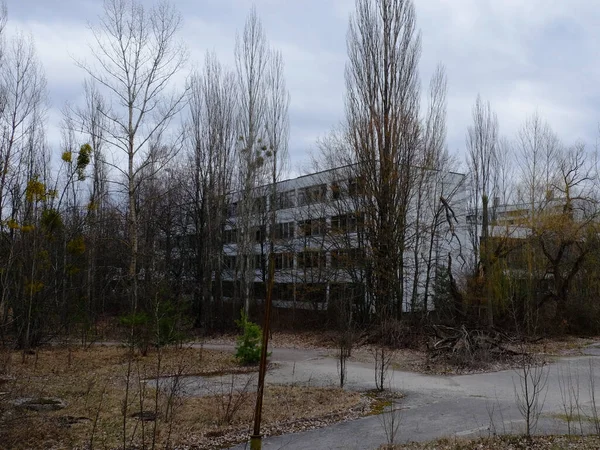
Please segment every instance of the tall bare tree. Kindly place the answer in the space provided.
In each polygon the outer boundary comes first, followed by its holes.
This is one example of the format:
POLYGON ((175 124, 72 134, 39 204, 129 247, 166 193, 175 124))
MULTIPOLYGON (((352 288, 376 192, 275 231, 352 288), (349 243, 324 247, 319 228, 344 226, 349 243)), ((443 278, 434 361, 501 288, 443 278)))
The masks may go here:
MULTIPOLYGON (((222 304, 221 272, 223 264, 223 231, 227 218, 224 212, 228 203, 232 188, 232 180, 235 163, 237 89, 235 74, 223 68, 214 55, 207 53, 203 73, 192 76, 189 97, 190 116, 187 130, 192 172, 190 176, 191 186, 189 203, 193 205, 192 213, 196 244, 195 274, 200 286, 195 291, 195 308, 197 324, 211 325, 217 312, 214 307, 216 303, 222 315, 222 304)), ((221 317, 220 325, 224 325, 221 317)))
POLYGON ((77 62, 99 86, 110 104, 110 108, 100 112, 107 118, 103 138, 110 148, 120 151, 124 159, 115 157, 108 164, 122 176, 122 180, 113 180, 125 190, 127 198, 127 223, 130 258, 128 274, 130 285, 129 293, 133 312, 138 308, 138 212, 136 208, 136 195, 143 170, 150 165, 157 172, 172 155, 169 151, 160 155, 164 163, 156 164, 156 155, 152 155, 152 150, 162 147, 150 144, 160 142, 172 119, 184 106, 185 90, 171 90, 171 85, 186 60, 186 50, 176 41, 176 35, 181 23, 181 17, 171 4, 163 1, 149 9, 136 0, 105 0, 103 14, 98 23, 92 26, 93 41, 90 45, 93 62, 81 61, 77 62))
POLYGON ((547 122, 545 122, 537 112, 527 118, 519 131, 516 140, 516 149, 519 155, 520 183, 520 188, 519 200, 529 204, 533 216, 537 209, 541 208, 553 196, 552 185, 556 182, 558 169, 557 165, 562 151, 560 141, 547 122))
MULTIPOLYGON (((471 203, 474 219, 473 225, 470 230, 473 253, 473 266, 476 273, 481 272, 483 280, 489 271, 490 257, 489 250, 490 212, 490 197, 494 197, 496 175, 498 163, 497 154, 498 148, 498 120, 489 103, 484 103, 479 94, 472 110, 473 124, 468 127, 466 140, 467 150, 467 163, 470 171, 471 183, 471 203)), ((490 295, 483 295, 487 300, 487 310, 489 326, 493 326, 493 307, 490 295)))
POLYGON ((288 115, 289 103, 289 94, 285 84, 283 59, 281 53, 276 51, 270 51, 265 84, 266 101, 265 108, 264 136, 266 146, 263 154, 267 161, 266 168, 269 172, 270 191, 269 196, 269 251, 267 284, 265 292, 265 302, 262 343, 259 372, 253 434, 251 440, 251 445, 254 449, 260 440, 260 429, 265 377, 266 377, 270 319, 275 277, 275 245, 277 221, 277 183, 280 179, 281 174, 287 164, 288 154, 289 119, 288 115))
MULTIPOLYGON (((32 39, 19 34, 10 40, 6 49, 3 53, 3 59, 1 75, 2 93, 0 101, 0 125, 2 132, 0 146, 0 224, 5 216, 5 211, 9 206, 10 198, 6 196, 10 185, 16 183, 20 173, 15 168, 28 157, 24 151, 32 132, 43 113, 46 91, 46 81, 41 65, 38 60, 32 39)), ((0 17, 0 26, 6 20, 0 17)))
POLYGON ((44 143, 46 96, 46 80, 32 40, 19 32, 5 43, 4 30, 7 18, 6 8, 3 4, 0 8, 0 200, 0 248, 2 253, 0 267, 0 328, 8 318, 8 311, 12 309, 14 316, 12 323, 21 345, 30 346, 34 334, 39 336, 39 328, 31 323, 40 324, 39 318, 32 306, 33 297, 26 295, 25 278, 37 273, 34 261, 33 246, 27 246, 27 238, 33 238, 34 233, 26 236, 22 227, 33 223, 33 202, 26 202, 25 192, 29 182, 36 180, 47 181, 48 172, 45 166, 47 155, 44 143))
POLYGON ((373 260, 373 272, 369 290, 375 301, 376 310, 379 315, 391 314, 400 317, 405 299, 404 287, 407 214, 414 185, 413 167, 421 148, 420 141, 421 126, 419 115, 420 86, 418 68, 421 49, 421 39, 416 27, 415 9, 412 0, 357 0, 355 13, 350 20, 347 38, 348 58, 346 69, 346 124, 349 144, 354 154, 358 176, 365 187, 363 209, 366 217, 365 225, 373 260))
POLYGON ((270 237, 269 252, 269 275, 268 284, 271 292, 274 281, 274 245, 277 220, 277 185, 289 162, 288 148, 289 128, 289 118, 288 114, 290 97, 285 83, 283 58, 280 52, 272 50, 266 80, 266 89, 267 99, 265 119, 265 142, 267 146, 265 156, 269 173, 270 190, 269 209, 270 214, 269 221, 269 233, 270 237))
POLYGON ((446 101, 447 81, 444 67, 439 64, 432 77, 429 88, 429 96, 422 137, 422 151, 415 162, 417 166, 416 181, 417 188, 415 194, 413 236, 411 244, 413 260, 412 268, 413 274, 412 279, 411 308, 413 312, 421 308, 425 313, 428 308, 429 287, 433 268, 434 242, 440 223, 439 217, 441 213, 439 199, 442 194, 448 196, 449 192, 440 192, 440 172, 448 170, 449 160, 446 149, 446 101))
POLYGON ((265 125, 268 96, 267 91, 267 79, 270 60, 270 52, 263 28, 254 6, 247 19, 242 35, 237 37, 235 51, 240 111, 238 119, 238 141, 237 212, 236 225, 238 232, 237 258, 239 283, 236 291, 244 305, 245 313, 249 313, 252 287, 255 273, 253 250, 256 235, 264 241, 264 233, 260 233, 260 225, 254 223, 253 216, 261 207, 267 192, 258 192, 256 188, 264 180, 265 170, 265 152, 267 148, 265 141, 265 125))
POLYGON ((87 207, 86 224, 88 229, 86 254, 87 258, 86 273, 87 278, 86 289, 86 295, 88 303, 88 316, 91 320, 97 312, 97 298, 101 296, 102 284, 99 280, 97 271, 98 261, 102 252, 100 251, 101 239, 108 237, 104 232, 103 223, 108 200, 107 177, 107 171, 104 154, 104 131, 108 126, 106 116, 101 113, 107 110, 106 103, 96 84, 91 81, 85 81, 84 86, 85 104, 78 108, 75 113, 83 132, 83 140, 89 143, 92 150, 91 159, 91 185, 87 207))

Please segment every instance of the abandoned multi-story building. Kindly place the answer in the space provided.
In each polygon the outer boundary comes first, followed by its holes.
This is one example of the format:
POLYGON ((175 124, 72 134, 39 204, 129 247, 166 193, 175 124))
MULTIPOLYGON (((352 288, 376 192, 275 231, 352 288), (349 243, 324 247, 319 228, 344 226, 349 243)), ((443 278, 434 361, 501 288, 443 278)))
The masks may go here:
MULTIPOLYGON (((369 309, 366 288, 371 250, 365 230, 365 216, 361 200, 364 194, 360 177, 354 176, 352 166, 348 166, 302 176, 276 183, 274 243, 275 279, 273 291, 273 306, 281 308, 325 309, 337 299, 346 299, 369 309)), ((440 270, 448 267, 449 259, 454 261, 451 270, 458 271, 463 263, 463 246, 467 245, 466 215, 467 199, 464 174, 415 168, 417 172, 409 209, 404 257, 405 261, 403 310, 432 309, 435 280, 440 270)), ((239 280, 240 257, 250 261, 255 299, 264 298, 264 284, 267 279, 271 211, 272 185, 254 190, 251 217, 241 220, 241 198, 234 196, 230 201, 225 229, 223 287, 224 297, 232 297, 235 291, 235 280, 239 280), (241 227, 247 227, 252 243, 241 245, 241 227), (245 248, 246 256, 242 256, 240 248, 245 248)))

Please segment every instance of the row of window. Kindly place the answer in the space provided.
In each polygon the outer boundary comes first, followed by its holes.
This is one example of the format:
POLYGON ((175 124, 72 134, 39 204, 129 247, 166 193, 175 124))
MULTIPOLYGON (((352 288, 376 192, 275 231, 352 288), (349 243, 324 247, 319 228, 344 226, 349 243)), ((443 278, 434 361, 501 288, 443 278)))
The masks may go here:
MULTIPOLYGON (((349 213, 331 217, 331 231, 335 233, 351 233, 363 230, 364 226, 364 215, 359 213, 349 213)), ((328 229, 326 218, 316 218, 297 222, 297 232, 299 237, 306 236, 322 236, 326 234, 328 229)), ((275 239, 288 239, 296 237, 296 222, 285 222, 276 224, 275 235, 275 239)), ((237 243, 238 235, 236 229, 224 229, 224 244, 237 243)), ((259 227, 253 227, 252 231, 255 242, 264 242, 266 235, 266 229, 263 225, 259 227)))
MULTIPOLYGON (((309 251, 303 251, 296 254, 289 252, 274 253, 275 270, 280 270, 293 269, 295 258, 297 262, 298 269, 325 269, 327 266, 327 256, 325 251, 309 251)), ((333 269, 347 269, 360 267, 363 265, 365 254, 363 249, 354 248, 350 249, 336 250, 331 251, 330 267, 333 269)), ((256 254, 253 257, 253 267, 260 269, 266 269, 267 265, 266 255, 256 254)), ((231 271, 235 270, 237 261, 237 255, 224 255, 224 268, 231 271)))
MULTIPOLYGON (((319 303, 327 301, 327 283, 277 283, 273 285, 272 300, 286 301, 313 302, 319 303)), ((365 299, 364 286, 359 284, 347 283, 329 283, 329 300, 334 302, 341 301, 351 301, 354 303, 358 303, 365 299)), ((222 287, 224 297, 234 297, 235 293, 235 284, 231 281, 223 281, 222 287)), ((252 287, 254 295, 258 298, 264 298, 266 291, 266 287, 265 283, 254 283, 252 287)))
MULTIPOLYGON (((276 202, 276 209, 280 210, 321 203, 325 201, 327 197, 327 183, 313 185, 295 190, 294 189, 277 193, 276 202)), ((364 184, 361 178, 351 178, 347 180, 333 182, 331 185, 331 195, 334 200, 338 200, 347 197, 356 197, 365 194, 364 184)), ((267 209, 267 196, 259 196, 254 199, 251 210, 252 214, 257 214, 264 213, 267 209)), ((228 205, 227 210, 228 217, 236 217, 240 212, 238 202, 233 202, 228 205)))

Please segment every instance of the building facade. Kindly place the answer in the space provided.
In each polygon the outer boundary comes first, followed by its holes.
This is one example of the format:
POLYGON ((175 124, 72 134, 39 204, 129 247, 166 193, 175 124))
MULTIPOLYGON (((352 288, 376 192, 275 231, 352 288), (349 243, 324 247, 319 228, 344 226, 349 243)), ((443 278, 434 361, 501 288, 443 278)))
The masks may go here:
MULTIPOLYGON (((364 209, 365 183, 356 175, 352 165, 294 178, 277 183, 274 206, 276 221, 273 244, 275 267, 273 302, 274 307, 325 310, 340 302, 349 302, 366 312, 372 307, 369 297, 370 256, 372 252, 366 222, 369 218, 364 209)), ((467 241, 466 213, 467 199, 464 174, 415 168, 415 188, 410 197, 404 257, 406 269, 403 278, 405 296, 402 300, 403 311, 434 309, 435 281, 440 271, 448 267, 448 259, 455 261, 450 270, 460 270, 467 241)), ((224 233, 224 252, 223 289, 225 297, 234 297, 237 281, 241 276, 241 258, 246 258, 253 282, 253 295, 259 301, 263 298, 268 274, 268 259, 271 246, 270 214, 273 195, 272 185, 256 189, 252 201, 252 215, 244 220, 240 216, 241 198, 233 196, 229 205, 224 233), (245 239, 251 241, 251 245, 241 244, 245 239), (243 255, 240 248, 246 249, 243 255)))

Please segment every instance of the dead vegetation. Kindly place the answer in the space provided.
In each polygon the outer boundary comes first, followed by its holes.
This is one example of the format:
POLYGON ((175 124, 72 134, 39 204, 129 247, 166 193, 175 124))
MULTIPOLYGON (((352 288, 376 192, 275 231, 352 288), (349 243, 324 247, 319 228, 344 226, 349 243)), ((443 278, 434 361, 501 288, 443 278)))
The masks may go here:
POLYGON ((595 450, 600 448, 600 436, 536 436, 529 438, 522 436, 497 436, 492 438, 482 438, 474 440, 470 440, 455 438, 447 438, 425 443, 410 443, 399 445, 385 445, 379 448, 383 450, 480 450, 556 450, 595 450))
POLYGON ((497 369, 499 364, 510 366, 515 363, 515 358, 523 354, 525 350, 519 351, 513 349, 515 340, 503 333, 491 330, 469 329, 463 325, 459 327, 453 327, 438 325, 433 325, 428 345, 428 356, 431 365, 443 365, 454 367, 459 371, 464 370, 485 370, 490 368, 497 369))
MULTIPOLYGON (((252 375, 234 375, 256 369, 238 366, 230 354, 198 348, 171 349, 167 348, 144 357, 130 354, 127 348, 114 346, 93 346, 87 349, 75 348, 44 348, 31 353, 7 352, 3 361, 4 382, 0 389, 0 449, 89 448, 111 448, 124 447, 169 448, 182 445, 193 445, 199 448, 213 448, 245 440, 253 412, 254 399, 253 386, 224 381, 205 396, 191 396, 186 385, 190 376, 213 376, 227 381, 229 375, 221 377, 215 375, 229 374, 250 379, 252 375), (37 411, 17 406, 19 399, 41 399, 45 398, 60 399, 65 405, 59 410, 37 411), (162 383, 152 383, 158 374, 162 383)), ((366 400, 359 394, 335 389, 300 386, 270 386, 266 389, 263 418, 267 433, 275 434, 299 427, 317 426, 361 415, 366 400)))
MULTIPOLYGON (((449 375, 486 372, 513 369, 520 366, 524 356, 536 355, 539 360, 546 360, 555 356, 582 355, 584 347, 598 341, 593 338, 573 337, 520 339, 497 331, 490 332, 478 329, 472 330, 465 327, 456 327, 434 326, 420 336, 411 336, 409 346, 406 342, 408 338, 402 340, 402 345, 388 346, 390 357, 390 367, 395 370, 416 372, 428 374, 449 375)), ((382 346, 372 343, 364 343, 353 348, 351 361, 376 364, 374 355, 382 346)))

